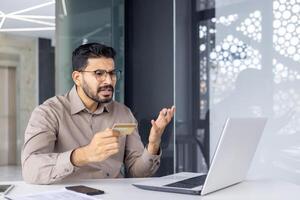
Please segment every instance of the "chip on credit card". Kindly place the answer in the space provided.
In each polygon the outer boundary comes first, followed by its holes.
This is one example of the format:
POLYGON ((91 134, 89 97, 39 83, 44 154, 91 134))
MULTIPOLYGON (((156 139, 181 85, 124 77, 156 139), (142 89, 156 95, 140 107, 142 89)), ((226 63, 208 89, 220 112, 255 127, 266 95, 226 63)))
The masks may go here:
POLYGON ((137 128, 137 124, 133 123, 118 123, 114 124, 114 125, 112 129, 115 131, 121 132, 119 133, 122 135, 128 135, 132 134, 135 129, 137 128))

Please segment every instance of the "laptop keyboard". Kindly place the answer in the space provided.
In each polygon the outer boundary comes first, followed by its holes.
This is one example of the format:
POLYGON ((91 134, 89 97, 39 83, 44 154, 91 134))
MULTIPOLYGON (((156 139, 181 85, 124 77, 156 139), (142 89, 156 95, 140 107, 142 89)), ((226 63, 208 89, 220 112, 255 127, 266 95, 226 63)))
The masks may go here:
POLYGON ((206 175, 201 175, 199 176, 193 177, 188 179, 184 179, 184 180, 169 184, 165 185, 165 186, 170 187, 187 188, 192 188, 203 185, 205 181, 206 177, 206 175))

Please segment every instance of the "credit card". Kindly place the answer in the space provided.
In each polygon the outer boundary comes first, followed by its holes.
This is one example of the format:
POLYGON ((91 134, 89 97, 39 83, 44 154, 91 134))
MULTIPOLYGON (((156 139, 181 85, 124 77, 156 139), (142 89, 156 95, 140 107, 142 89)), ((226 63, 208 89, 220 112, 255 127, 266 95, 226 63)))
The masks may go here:
POLYGON ((114 125, 112 129, 116 131, 120 132, 121 135, 128 135, 132 134, 135 129, 137 128, 137 124, 133 123, 118 123, 114 124, 114 125))

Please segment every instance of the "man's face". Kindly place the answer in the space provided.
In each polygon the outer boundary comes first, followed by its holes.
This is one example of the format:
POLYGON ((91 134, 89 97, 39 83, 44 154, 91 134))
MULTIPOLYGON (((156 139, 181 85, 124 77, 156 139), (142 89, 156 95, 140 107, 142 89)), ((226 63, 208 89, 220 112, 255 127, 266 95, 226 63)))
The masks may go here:
POLYGON ((88 72, 81 72, 82 74, 82 81, 81 85, 82 89, 87 96, 96 102, 101 103, 107 103, 111 101, 113 97, 113 94, 116 83, 116 79, 115 79, 108 74, 107 73, 105 78, 100 78, 92 71, 101 70, 105 70, 108 72, 114 70, 114 60, 110 58, 89 58, 88 60, 88 64, 84 71, 90 71, 88 72))

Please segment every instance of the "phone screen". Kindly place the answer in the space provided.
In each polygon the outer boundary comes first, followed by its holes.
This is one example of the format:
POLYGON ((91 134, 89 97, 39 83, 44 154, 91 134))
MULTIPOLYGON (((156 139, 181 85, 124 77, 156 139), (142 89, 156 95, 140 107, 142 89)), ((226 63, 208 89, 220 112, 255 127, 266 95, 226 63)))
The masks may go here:
POLYGON ((97 189, 81 185, 77 185, 79 186, 72 186, 66 187, 66 189, 77 192, 89 195, 95 195, 104 194, 104 191, 97 189))
POLYGON ((6 185, 0 185, 0 194, 6 194, 11 188, 12 190, 13 185, 8 185, 10 184, 6 185))

